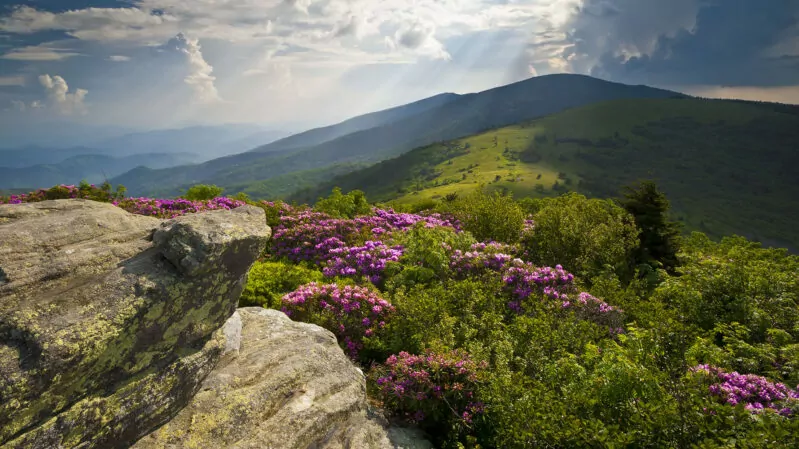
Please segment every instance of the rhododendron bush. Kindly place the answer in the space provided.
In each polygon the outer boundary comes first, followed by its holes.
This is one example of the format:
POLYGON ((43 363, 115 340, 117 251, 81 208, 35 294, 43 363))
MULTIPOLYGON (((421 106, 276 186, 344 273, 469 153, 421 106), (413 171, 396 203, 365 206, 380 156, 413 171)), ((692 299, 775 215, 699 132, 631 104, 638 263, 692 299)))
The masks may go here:
POLYGON ((487 368, 487 362, 477 363, 464 351, 457 350, 443 353, 429 351, 421 355, 413 355, 403 351, 388 358, 385 363, 372 371, 371 376, 375 386, 374 390, 385 405, 414 423, 453 421, 462 427, 471 425, 475 417, 483 412, 485 406, 476 399, 476 386, 478 382, 478 371, 487 368))
POLYGON ((295 319, 318 324, 331 330, 340 339, 347 351, 353 358, 357 358, 359 350, 363 348, 363 340, 374 335, 386 326, 386 322, 394 311, 394 307, 368 288, 348 285, 341 287, 335 284, 318 284, 314 282, 303 286, 283 297, 283 311, 289 316, 295 319))
POLYGON ((208 200, 196 201, 180 199, 124 198, 124 188, 118 188, 116 192, 112 192, 109 183, 100 187, 84 183, 78 186, 72 185, 62 185, 47 189, 41 189, 28 194, 12 195, 5 197, 0 196, 0 204, 14 204, 63 199, 88 199, 96 201, 109 202, 131 213, 165 219, 175 218, 182 215, 214 210, 228 210, 242 206, 246 202, 225 197, 219 197, 208 200))
POLYGON ((268 249, 252 270, 240 303, 281 309, 293 319, 320 325, 335 334, 343 351, 366 372, 371 403, 402 424, 422 427, 438 448, 609 447, 799 447, 799 258, 781 250, 765 249, 740 237, 714 242, 699 233, 683 239, 674 272, 640 264, 649 249, 639 247, 634 217, 614 203, 573 194, 518 202, 509 196, 489 193, 428 203, 436 209, 370 206, 362 193, 335 193, 315 207, 227 196, 200 201, 124 197, 107 186, 66 186, 0 199, 0 204, 63 198, 89 198, 110 202, 131 212, 161 218, 251 204, 264 209, 273 234, 268 249))

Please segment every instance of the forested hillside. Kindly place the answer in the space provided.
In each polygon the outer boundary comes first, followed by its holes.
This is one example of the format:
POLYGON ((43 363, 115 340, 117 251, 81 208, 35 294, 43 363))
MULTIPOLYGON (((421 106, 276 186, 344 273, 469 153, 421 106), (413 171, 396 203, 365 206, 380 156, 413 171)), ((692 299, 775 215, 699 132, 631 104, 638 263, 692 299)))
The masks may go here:
POLYGON ((376 200, 404 203, 422 200, 441 200, 450 195, 465 193, 485 184, 491 190, 510 191, 517 197, 546 197, 572 190, 596 197, 614 196, 621 186, 639 179, 655 179, 672 200, 675 214, 691 230, 699 230, 715 237, 733 234, 743 235, 773 245, 799 249, 799 229, 794 225, 799 218, 799 150, 799 107, 731 101, 692 99, 613 100, 574 109, 533 121, 416 149, 401 156, 335 179, 289 197, 298 202, 313 201, 336 185, 345 190, 360 189, 376 200))

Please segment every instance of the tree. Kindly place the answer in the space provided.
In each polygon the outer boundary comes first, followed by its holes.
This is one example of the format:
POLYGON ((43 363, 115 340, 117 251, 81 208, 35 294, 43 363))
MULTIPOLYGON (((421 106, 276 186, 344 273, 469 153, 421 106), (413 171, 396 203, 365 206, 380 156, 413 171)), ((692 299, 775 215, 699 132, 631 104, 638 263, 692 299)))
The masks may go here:
POLYGON ((633 255, 633 261, 635 265, 648 264, 661 267, 673 275, 679 262, 676 255, 680 248, 679 240, 681 227, 680 223, 669 220, 670 203, 663 192, 659 191, 654 181, 644 181, 635 185, 624 187, 624 198, 619 201, 620 205, 634 217, 636 224, 640 231, 640 243, 633 255))
POLYGON ((198 184, 191 187, 187 191, 182 198, 192 201, 203 201, 212 199, 220 196, 224 189, 215 185, 198 184))
POLYGON ((590 199, 576 193, 571 193, 555 198, 538 199, 527 201, 524 205, 527 212, 532 213, 536 231, 526 234, 522 242, 531 260, 538 265, 553 266, 560 264, 569 270, 588 279, 609 268, 617 271, 626 269, 625 263, 628 259, 630 254, 638 245, 637 231, 633 218, 622 208, 608 200, 590 199))

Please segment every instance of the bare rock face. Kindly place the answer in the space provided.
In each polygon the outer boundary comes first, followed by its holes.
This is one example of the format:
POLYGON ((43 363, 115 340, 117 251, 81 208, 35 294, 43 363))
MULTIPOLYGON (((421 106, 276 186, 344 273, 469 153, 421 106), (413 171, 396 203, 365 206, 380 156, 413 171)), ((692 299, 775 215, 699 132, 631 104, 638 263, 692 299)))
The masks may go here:
POLYGON ((189 401, 226 351, 230 351, 235 333, 229 334, 221 327, 234 312, 249 269, 264 248, 270 234, 262 209, 246 206, 230 211, 213 211, 165 221, 130 214, 112 205, 83 200, 61 200, 19 205, 0 205, 0 448, 124 448, 172 418, 189 401))
POLYGON ((189 403, 172 421, 137 442, 135 449, 223 448, 240 449, 351 449, 428 448, 433 446, 418 437, 404 436, 406 441, 396 445, 383 424, 367 417, 365 382, 362 372, 352 364, 338 345, 332 333, 315 325, 293 322, 283 312, 258 308, 241 308, 222 329, 228 335, 240 335, 238 347, 230 347, 222 360, 203 383, 199 391, 189 403))

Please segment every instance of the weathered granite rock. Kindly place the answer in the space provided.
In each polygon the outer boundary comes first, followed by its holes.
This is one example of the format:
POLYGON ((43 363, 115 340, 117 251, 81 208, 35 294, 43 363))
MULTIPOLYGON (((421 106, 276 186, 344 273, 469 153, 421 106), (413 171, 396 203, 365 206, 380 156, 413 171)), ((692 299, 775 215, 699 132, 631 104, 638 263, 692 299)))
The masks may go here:
POLYGON ((156 219, 133 215, 111 205, 83 200, 61 200, 19 205, 0 205, 0 448, 61 448, 124 447, 165 422, 189 401, 228 346, 225 329, 220 329, 235 310, 249 268, 264 248, 269 232, 262 209, 247 206, 230 211, 215 211, 178 218, 162 223, 156 219))
POLYGON ((138 441, 134 449, 226 448, 235 449, 315 449, 430 448, 430 444, 419 438, 406 437, 402 444, 393 443, 384 425, 367 417, 365 383, 363 373, 350 362, 338 345, 332 333, 317 326, 291 321, 283 312, 258 308, 241 308, 224 327, 226 333, 233 335, 240 331, 240 347, 232 348, 203 383, 200 390, 184 409, 171 421, 158 430, 138 441))

